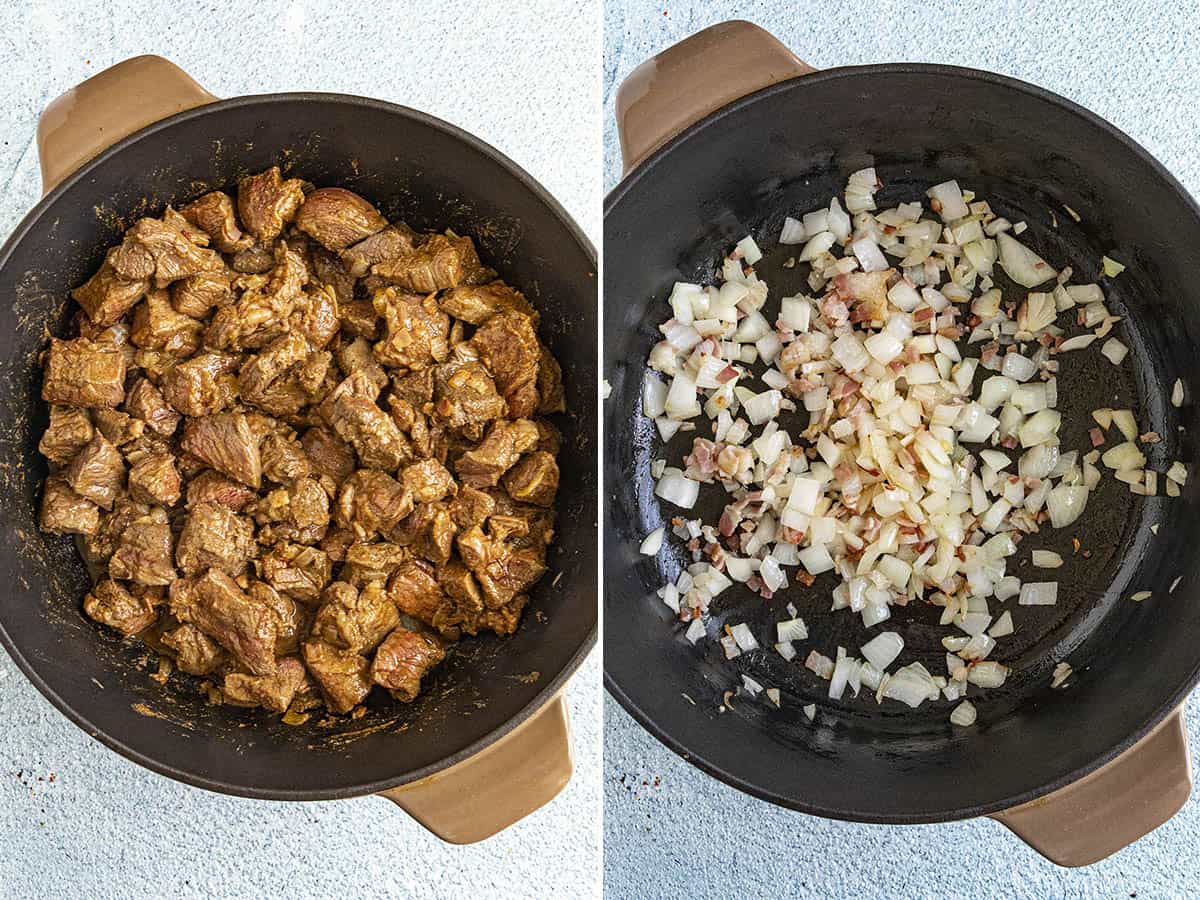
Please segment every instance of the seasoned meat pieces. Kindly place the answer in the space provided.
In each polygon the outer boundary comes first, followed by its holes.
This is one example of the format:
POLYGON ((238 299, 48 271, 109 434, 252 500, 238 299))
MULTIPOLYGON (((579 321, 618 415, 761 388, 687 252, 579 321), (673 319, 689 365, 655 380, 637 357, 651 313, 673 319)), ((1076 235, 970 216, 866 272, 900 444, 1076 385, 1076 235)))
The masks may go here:
POLYGON ((245 415, 241 413, 220 413, 191 419, 185 423, 181 445, 182 449, 210 467, 256 490, 261 486, 262 467, 257 436, 252 432, 245 415))
POLYGON ((296 226, 328 250, 340 251, 384 229, 388 223, 378 210, 362 197, 348 190, 334 187, 314 190, 305 199, 296 217, 296 226))
POLYGON ((551 506, 557 493, 559 481, 559 469, 554 456, 550 453, 538 450, 528 454, 502 477, 503 487, 514 500, 545 507, 551 506))
POLYGON ((56 465, 65 465, 93 439, 94 427, 86 410, 67 406, 51 406, 50 411, 49 424, 39 443, 39 452, 56 465))
POLYGON ((281 713, 287 710, 296 694, 307 678, 306 669, 298 657, 279 659, 275 672, 269 675, 252 675, 240 673, 230 673, 225 676, 222 691, 225 701, 233 705, 250 707, 261 706, 272 711, 281 713))
POLYGON ((260 174, 243 178, 239 183, 237 203, 239 215, 243 226, 254 238, 261 242, 273 241, 280 235, 284 226, 292 221, 304 200, 302 182, 297 179, 282 180, 280 169, 276 166, 260 174))
POLYGON ((529 418, 537 411, 539 404, 538 379, 542 350, 530 318, 520 313, 509 311, 492 316, 478 330, 472 338, 471 343, 495 379, 496 385, 508 404, 508 415, 512 418, 529 418))
POLYGON ((92 619, 118 631, 128 638, 150 627, 157 619, 157 611, 148 596, 136 596, 119 583, 110 579, 103 579, 84 598, 84 611, 92 619))
POLYGON ((196 575, 211 567, 235 578, 242 574, 250 557, 253 545, 253 528, 249 522, 225 506, 216 503, 202 502, 192 507, 188 513, 176 547, 176 562, 186 576, 196 575))
POLYGON ((347 713, 366 700, 375 683, 405 703, 418 695, 424 675, 444 658, 448 642, 486 631, 514 632, 553 535, 559 435, 544 415, 565 409, 560 367, 537 338, 538 313, 522 294, 480 263, 472 239, 449 232, 420 235, 400 222, 390 223, 365 199, 338 186, 312 186, 273 169, 240 180, 236 197, 213 190, 176 209, 136 220, 90 280, 71 292, 82 307, 68 318, 74 339, 52 339, 41 360, 50 422, 38 446, 51 465, 38 512, 43 531, 75 536, 81 555, 101 578, 83 602, 86 614, 176 660, 180 672, 213 679, 209 700, 282 712, 323 704, 333 714, 347 713))
POLYGON ((116 408, 123 401, 126 370, 125 357, 119 348, 111 344, 81 338, 71 341, 52 339, 46 362, 41 398, 49 403, 69 406, 97 408, 116 408))
POLYGON ((446 235, 435 234, 430 236, 411 251, 397 258, 383 261, 372 266, 371 273, 407 290, 425 294, 454 287, 461 283, 478 277, 482 268, 471 239, 447 233, 446 235))
POLYGON ((225 662, 225 654, 220 645, 193 624, 182 624, 177 628, 163 633, 160 639, 163 645, 174 653, 178 668, 189 674, 200 676, 210 674, 225 662))
POLYGON ((517 462, 521 455, 536 445, 538 438, 538 429, 532 422, 523 419, 515 421, 499 420, 492 423, 480 446, 463 453, 455 463, 455 471, 465 483, 476 488, 496 486, 503 474, 517 462))
POLYGON ((335 714, 347 713, 365 699, 373 684, 370 677, 370 661, 363 655, 335 647, 320 641, 309 641, 303 645, 303 658, 310 672, 319 684, 327 706, 335 714))
POLYGON ((420 692, 421 682, 426 673, 446 658, 440 640, 430 635, 397 627, 384 641, 375 655, 371 670, 372 681, 389 690, 393 697, 404 702, 412 702, 420 692))
POLYGON ((63 471, 66 481, 76 493, 107 510, 111 509, 117 496, 124 486, 126 471, 125 463, 120 451, 101 434, 97 433, 92 439, 72 460, 63 471))

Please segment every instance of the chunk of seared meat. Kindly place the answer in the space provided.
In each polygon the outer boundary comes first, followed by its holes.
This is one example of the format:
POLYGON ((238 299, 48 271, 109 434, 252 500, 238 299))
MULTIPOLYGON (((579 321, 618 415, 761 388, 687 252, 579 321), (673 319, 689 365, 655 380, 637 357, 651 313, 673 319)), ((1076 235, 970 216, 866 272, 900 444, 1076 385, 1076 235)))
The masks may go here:
POLYGON ((301 440, 302 447, 316 473, 327 476, 340 485, 355 471, 356 460, 353 448, 330 429, 318 425, 306 431, 301 440))
POLYGON ((163 633, 160 639, 161 643, 173 653, 178 668, 186 673, 199 676, 210 674, 219 668, 226 660, 225 652, 218 643, 194 625, 186 623, 174 629, 163 633))
POLYGON ((413 631, 400 627, 391 632, 378 649, 373 661, 371 671, 372 680, 389 691, 393 697, 404 702, 412 702, 420 692, 422 678, 434 667, 444 660, 445 654, 441 641, 429 634, 413 631))
POLYGON ((222 253, 234 253, 245 248, 251 243, 251 239, 243 233, 236 219, 233 200, 225 192, 213 191, 202 196, 180 210, 181 215, 194 226, 208 235, 212 246, 222 253))
POLYGON ((96 532, 100 524, 100 511, 95 503, 75 493, 62 475, 53 475, 45 480, 39 518, 39 529, 50 534, 73 534, 90 535, 96 532))
POLYGON ((161 507, 153 507, 148 514, 135 519, 116 537, 116 548, 109 561, 108 571, 112 578, 133 581, 146 586, 161 586, 170 584, 178 577, 173 564, 173 537, 166 513, 161 507))
POLYGON ((195 353, 200 348, 203 325, 200 321, 177 311, 172 305, 168 291, 157 289, 148 293, 145 299, 135 309, 131 333, 131 342, 139 348, 160 351, 171 356, 185 358, 195 353))
POLYGON ((324 536, 330 520, 329 497, 319 482, 311 477, 304 477, 293 480, 285 487, 274 490, 253 504, 251 512, 261 527, 258 538, 262 543, 292 542, 311 545, 319 543, 324 536))
POLYGON ((523 314, 509 311, 492 316, 474 334, 470 342, 494 378, 498 389, 508 403, 508 415, 513 418, 529 418, 537 412, 540 401, 538 381, 542 352, 531 318, 523 314))
POLYGON ((197 319, 205 317, 213 308, 230 304, 235 299, 229 272, 218 270, 211 270, 181 279, 170 286, 170 298, 172 307, 180 314, 197 319))
POLYGON ((484 597, 485 605, 490 608, 498 608, 512 601, 514 597, 527 591, 546 571, 542 553, 531 548, 516 548, 505 540, 506 535, 498 533, 497 516, 490 519, 488 535, 478 527, 471 528, 458 535, 456 544, 461 558, 474 575, 484 597))
POLYGON ((186 576, 196 575, 213 567, 235 578, 244 572, 253 547, 253 529, 249 521, 226 507, 217 503, 205 502, 196 504, 189 510, 176 546, 176 562, 186 576))
POLYGON ((412 459, 413 453, 410 445, 392 418, 371 399, 355 395, 340 396, 334 401, 332 410, 333 426, 338 435, 355 449, 360 462, 365 468, 393 472, 412 459))
POLYGON ((134 444, 140 446, 149 442, 160 443, 156 436, 143 441, 142 439, 145 432, 145 423, 124 412, 105 408, 94 410, 92 415, 96 430, 101 436, 128 455, 134 444))
POLYGON ((301 640, 308 632, 312 617, 308 608, 262 581, 251 581, 247 591, 251 599, 270 608, 276 619, 276 635, 275 656, 280 657, 296 654, 299 650, 301 640))
POLYGON ((410 555, 406 548, 390 542, 378 542, 374 543, 355 543, 346 548, 344 559, 345 564, 341 570, 340 579, 360 589, 371 581, 387 581, 394 571, 407 561, 410 555))
POLYGON ((321 641, 308 641, 303 646, 304 662, 320 687, 327 706, 335 715, 348 712, 364 700, 371 691, 373 684, 370 677, 370 662, 366 656, 330 645, 321 641))
POLYGON ((280 543, 275 545, 257 561, 259 576, 276 590, 302 603, 314 603, 320 598, 321 593, 332 577, 332 564, 327 554, 319 548, 297 544, 280 543))
POLYGON ((237 357, 229 354, 207 352, 172 367, 162 378, 161 387, 164 399, 174 410, 188 417, 205 416, 222 411, 233 403, 237 386, 236 372, 240 364, 237 357))
POLYGON ((150 286, 150 278, 146 276, 131 278, 122 277, 113 266, 113 259, 119 253, 118 248, 112 248, 107 253, 104 263, 87 282, 71 291, 72 296, 96 326, 106 327, 120 320, 145 294, 150 286))
POLYGON ((423 560, 410 560, 399 565, 389 578, 387 584, 388 595, 399 611, 422 622, 432 625, 436 614, 446 600, 433 565, 423 560))
POLYGON ((543 415, 566 412, 565 388, 563 384, 561 366, 545 345, 540 345, 540 353, 537 386, 539 397, 537 412, 543 415))
POLYGON ((373 300, 374 308, 383 320, 385 328, 383 338, 374 345, 375 357, 385 365, 408 370, 421 369, 446 359, 449 351, 448 341, 450 320, 439 308, 434 297, 399 292, 392 287, 375 294, 373 300))
POLYGON ((130 388, 126 396, 124 406, 126 412, 145 423, 146 427, 158 434, 167 437, 174 435, 182 416, 167 403, 160 389, 146 378, 138 378, 130 388))
POLYGON ((506 416, 507 404, 497 391, 496 383, 485 366, 478 360, 449 361, 436 368, 433 385, 434 395, 434 413, 448 428, 466 430, 469 436, 477 439, 488 422, 506 416))
POLYGON ((241 673, 230 673, 225 676, 222 691, 225 701, 233 705, 249 707, 260 706, 278 713, 286 712, 297 692, 306 681, 307 674, 304 664, 296 656, 278 660, 275 672, 269 675, 252 675, 241 673))
POLYGON ((315 349, 326 348, 338 333, 341 326, 339 301, 332 287, 317 285, 311 284, 298 299, 289 322, 290 327, 305 337, 315 349))
POLYGON ((308 270, 302 258, 281 241, 276 244, 274 254, 275 264, 268 275, 245 276, 239 280, 243 292, 235 304, 218 308, 205 330, 204 341, 212 348, 235 351, 260 348, 288 330, 288 321, 296 306, 308 281, 308 270))
POLYGON ((340 251, 384 229, 388 223, 375 207, 362 197, 346 189, 332 187, 316 189, 307 195, 296 216, 296 227, 330 250, 340 251))
POLYGON ((412 495, 415 503, 429 503, 440 500, 455 493, 455 484, 453 476, 440 462, 434 459, 426 459, 408 466, 402 472, 400 480, 412 495))
POLYGON ((124 240, 111 259, 112 266, 120 277, 131 280, 152 278, 156 287, 163 288, 177 280, 205 271, 222 269, 224 263, 216 252, 201 246, 176 223, 147 217, 139 220, 126 232, 124 240))
POLYGON ((116 408, 124 400, 126 367, 125 357, 120 348, 105 342, 94 342, 85 338, 70 341, 52 339, 45 363, 42 397, 48 403, 77 407, 116 408))
POLYGON ((452 317, 474 325, 481 325, 494 315, 504 311, 515 311, 530 317, 536 326, 538 314, 521 293, 500 281, 494 281, 483 285, 461 285, 443 293, 438 300, 442 310, 452 317))
POLYGON ((396 527, 413 509, 413 500, 410 491, 394 478, 380 471, 365 469, 356 472, 342 484, 336 507, 337 521, 342 527, 353 530, 363 540, 368 540, 378 533, 386 534, 396 527))
POLYGON ((337 648, 359 653, 368 653, 376 648, 386 635, 399 624, 399 614, 381 582, 369 582, 360 590, 345 582, 338 581, 329 585, 321 596, 322 602, 313 621, 309 640, 319 640, 337 648))
POLYGON ((502 477, 503 487, 514 500, 545 507, 551 506, 557 493, 559 482, 559 469, 553 454, 544 451, 535 450, 524 457, 502 477))
POLYGON ((492 497, 479 489, 464 484, 459 490, 458 494, 450 503, 448 508, 453 521, 461 529, 466 529, 478 525, 482 525, 493 512, 496 504, 492 497))
POLYGON ((39 442, 39 452, 53 463, 62 466, 70 462, 93 438, 94 428, 88 413, 85 409, 65 406, 52 406, 50 410, 49 423, 39 442))
POLYGON ((259 436, 259 449, 263 474, 276 484, 288 484, 297 479, 309 477, 312 473, 312 466, 302 445, 291 428, 278 422, 262 416, 247 416, 252 429, 259 436))
POLYGON ((217 413, 187 420, 184 426, 181 448, 210 467, 256 490, 261 486, 262 467, 257 436, 252 432, 244 413, 217 413))
POLYGON ((154 624, 158 616, 157 610, 147 595, 137 596, 116 581, 105 579, 97 583, 84 599, 83 605, 85 613, 95 621, 117 630, 127 637, 137 634, 154 624))
POLYGON ((181 478, 175 464, 175 457, 168 452, 148 452, 141 455, 131 466, 128 473, 128 486, 130 495, 136 502, 167 507, 173 506, 180 498, 182 485, 181 478))
POLYGON ((114 501, 125 485, 126 467, 120 451, 101 434, 97 433, 87 445, 77 453, 64 470, 66 481, 76 493, 107 510, 112 508, 114 501))
POLYGON ((271 607, 245 593, 232 578, 219 570, 211 569, 196 578, 176 580, 171 586, 169 604, 172 614, 182 622, 191 623, 220 644, 243 666, 254 675, 271 675, 276 669, 275 649, 278 626, 277 614, 271 607))
POLYGON ((356 279, 367 275, 375 264, 399 258, 411 252, 419 241, 419 236, 411 229, 402 223, 396 223, 387 227, 343 250, 341 254, 341 259, 349 275, 356 279))
POLYGON ((373 274, 404 289, 424 294, 455 287, 461 283, 479 279, 483 269, 470 238, 449 234, 433 234, 404 255, 375 264, 370 268, 373 274))
POLYGON ((242 225, 257 241, 264 242, 273 241, 279 236, 285 225, 291 223, 304 200, 303 183, 298 179, 283 179, 279 167, 275 166, 259 174, 242 178, 239 183, 237 201, 238 211, 242 225))
POLYGON ((219 504, 234 512, 239 512, 252 500, 257 496, 253 490, 223 474, 210 469, 206 469, 187 482, 186 505, 190 508, 202 503, 219 504))
POLYGON ((538 429, 531 421, 521 419, 516 421, 498 420, 492 423, 480 445, 462 454, 455 463, 455 470, 464 483, 476 488, 493 487, 499 483, 501 477, 517 462, 521 455, 535 446, 538 440, 538 429))

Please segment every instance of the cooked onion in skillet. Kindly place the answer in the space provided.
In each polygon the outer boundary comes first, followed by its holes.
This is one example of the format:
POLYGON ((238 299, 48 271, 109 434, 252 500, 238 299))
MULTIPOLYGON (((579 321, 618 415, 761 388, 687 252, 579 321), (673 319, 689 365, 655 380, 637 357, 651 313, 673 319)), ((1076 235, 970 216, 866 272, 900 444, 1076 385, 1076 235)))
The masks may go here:
MULTIPOLYGON (((877 211, 877 173, 867 168, 851 176, 842 202, 785 221, 779 243, 799 247, 796 261, 809 264, 809 294, 783 297, 774 323, 763 315, 769 288, 753 271, 762 254, 751 236, 738 242, 713 285, 676 283, 643 388, 643 410, 666 441, 679 432, 702 432, 678 467, 656 459, 657 496, 685 511, 696 505, 703 484, 719 485, 731 496, 717 523, 674 516, 671 531, 686 544, 694 562, 659 594, 684 623, 692 644, 707 638, 710 602, 737 581, 767 600, 796 582, 809 586, 825 571, 838 575, 831 608, 862 617, 862 647, 835 649, 835 656, 797 650, 809 633, 793 606, 771 639, 776 652, 828 680, 832 700, 864 689, 913 707, 941 698, 956 704, 952 722, 966 726, 975 722, 975 707, 962 698, 1004 684, 1010 670, 992 657, 998 642, 1021 626, 1007 610, 996 617, 996 605, 1016 595, 1019 606, 1056 604, 1057 582, 1024 583, 1006 570, 1019 542, 1045 528, 1066 529, 1078 519, 1106 469, 1140 496, 1158 493, 1158 473, 1147 469, 1142 446, 1159 440, 1155 433, 1140 434, 1132 410, 1097 410, 1089 447, 1063 447, 1056 375, 1062 354, 1093 345, 1117 367, 1125 362, 1128 346, 1110 334, 1121 318, 1110 313, 1100 284, 1071 284, 1072 269, 1057 271, 1019 239, 1025 223, 1011 223, 952 180, 929 188, 927 211, 919 201, 877 211), (948 672, 937 676, 915 661, 890 670, 905 649, 898 633, 868 631, 915 599, 941 607, 948 672), (994 279, 999 272, 1024 289, 1020 303, 1006 302, 994 279), (788 429, 780 418, 805 410, 808 427, 788 429)), ((759 642, 746 623, 727 624, 719 640, 728 659, 759 648, 759 642)), ((1178 496, 1187 469, 1176 462, 1162 480, 1169 495, 1178 496)), ((1039 549, 1034 565, 1055 569, 1062 556, 1039 549)), ((1124 267, 1105 257, 1104 275, 1116 278, 1124 267)), ((1171 392, 1182 403, 1182 383, 1171 392)))

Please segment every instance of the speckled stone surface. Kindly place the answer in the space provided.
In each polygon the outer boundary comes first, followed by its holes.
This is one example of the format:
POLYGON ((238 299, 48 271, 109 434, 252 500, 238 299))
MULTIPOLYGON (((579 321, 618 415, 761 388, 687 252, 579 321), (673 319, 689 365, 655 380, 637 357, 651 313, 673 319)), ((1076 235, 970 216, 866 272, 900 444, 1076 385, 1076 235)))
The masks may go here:
MULTIPOLYGON (((605 843, 606 895, 616 897, 708 897, 759 896, 887 898, 1006 897, 1186 897, 1200 892, 1200 803, 1194 799, 1171 822, 1130 848, 1087 870, 1063 870, 1041 859, 997 824, 986 820, 935 826, 885 827, 834 822, 787 812, 739 793, 686 764, 655 741, 611 699, 606 699, 605 843)), ((903 60, 949 63, 1000 71, 1056 91, 1097 112, 1141 142, 1194 193, 1200 196, 1200 157, 1195 148, 1200 117, 1194 99, 1200 95, 1200 8, 1189 2, 956 3, 942 0, 854 2, 662 2, 609 0, 606 11, 605 108, 606 190, 617 184, 621 170, 612 111, 617 86, 632 68, 657 51, 714 22, 741 17, 765 26, 816 68, 903 60)), ((1188 716, 1192 746, 1200 749, 1200 712, 1188 716)))
MULTIPOLYGON (((600 701, 598 652, 593 654, 569 688, 577 773, 565 792, 544 809, 492 840, 464 849, 443 845, 384 800, 372 798, 317 804, 281 804, 229 798, 192 789, 141 769, 88 738, 45 702, 0 650, 0 898, 22 897, 593 897, 600 892, 600 701)), ((85 13, 80 3, 0 3, 0 67, 5 97, 0 107, 0 235, 3 239, 40 195, 34 132, 39 111, 56 95, 114 62, 145 52, 168 56, 218 96, 307 89, 367 95, 404 104, 438 115, 490 142, 533 174, 598 242, 600 215, 600 8, 593 2, 334 3, 330 2, 96 3, 85 13)))

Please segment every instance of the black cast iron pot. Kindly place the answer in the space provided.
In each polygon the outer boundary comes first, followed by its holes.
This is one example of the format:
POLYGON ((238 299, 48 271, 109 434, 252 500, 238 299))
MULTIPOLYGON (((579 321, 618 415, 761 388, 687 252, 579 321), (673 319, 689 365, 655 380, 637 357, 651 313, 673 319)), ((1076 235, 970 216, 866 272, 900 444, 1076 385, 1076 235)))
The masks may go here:
POLYGON ((76 724, 113 749, 156 772, 211 790, 258 798, 309 801, 384 792, 446 840, 465 842, 484 838, 552 798, 572 771, 562 688, 596 638, 596 262, 593 249, 566 213, 528 174, 487 144, 431 116, 384 102, 341 95, 287 94, 216 100, 168 61, 142 56, 106 71, 55 101, 42 117, 38 139, 47 194, 0 249, 0 294, 7 298, 0 344, 3 473, 0 477, 0 576, 9 587, 0 600, 0 640, 36 687, 76 724), (543 338, 562 365, 570 412, 559 419, 565 442, 557 539, 519 631, 510 638, 482 637, 461 643, 416 702, 407 706, 379 699, 361 719, 290 727, 266 713, 208 706, 186 676, 162 689, 139 664, 146 651, 87 620, 79 606, 89 578, 70 541, 37 532, 36 509, 46 468, 35 447, 46 422, 37 358, 49 332, 64 333, 68 291, 92 273, 126 224, 214 189, 234 190, 239 176, 277 164, 317 184, 346 186, 417 229, 451 229, 475 238, 483 260, 524 291, 541 313, 543 338))

